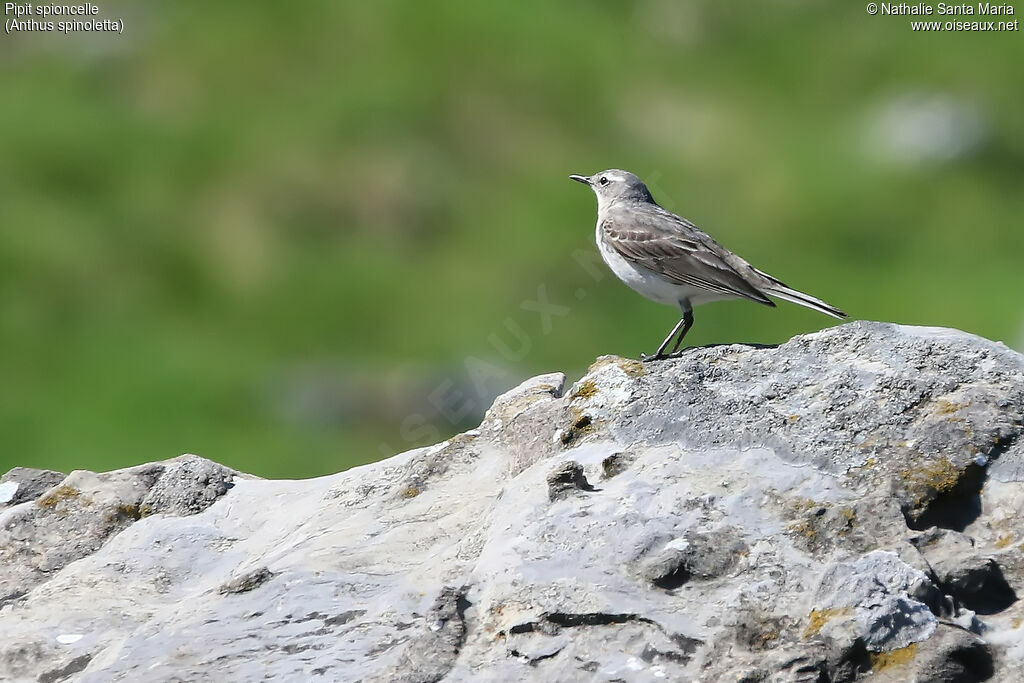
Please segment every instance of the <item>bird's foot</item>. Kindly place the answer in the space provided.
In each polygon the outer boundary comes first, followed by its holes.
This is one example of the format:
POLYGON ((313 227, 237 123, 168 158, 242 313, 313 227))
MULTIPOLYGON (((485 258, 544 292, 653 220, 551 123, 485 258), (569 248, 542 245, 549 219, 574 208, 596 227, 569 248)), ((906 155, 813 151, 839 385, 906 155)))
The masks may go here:
POLYGON ((650 355, 643 353, 640 354, 640 360, 643 362, 652 362, 661 360, 674 359, 680 358, 691 347, 688 347, 672 353, 664 354, 656 354, 650 355))

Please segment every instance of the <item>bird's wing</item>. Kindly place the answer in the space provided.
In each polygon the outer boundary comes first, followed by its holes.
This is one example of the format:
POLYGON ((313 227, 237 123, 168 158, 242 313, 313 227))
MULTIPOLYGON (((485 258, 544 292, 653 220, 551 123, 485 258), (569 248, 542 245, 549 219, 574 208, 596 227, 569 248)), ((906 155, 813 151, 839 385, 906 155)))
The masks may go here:
POLYGON ((639 213, 631 213, 628 221, 616 222, 605 220, 602 224, 603 235, 607 244, 628 261, 654 272, 674 283, 700 288, 728 296, 737 296, 770 306, 776 305, 724 260, 718 252, 729 253, 708 237, 709 244, 703 240, 694 226, 673 214, 660 211, 658 215, 647 216, 639 213), (669 230, 658 226, 671 219, 678 223, 669 230), (622 227, 621 223, 626 223, 630 227, 622 227))

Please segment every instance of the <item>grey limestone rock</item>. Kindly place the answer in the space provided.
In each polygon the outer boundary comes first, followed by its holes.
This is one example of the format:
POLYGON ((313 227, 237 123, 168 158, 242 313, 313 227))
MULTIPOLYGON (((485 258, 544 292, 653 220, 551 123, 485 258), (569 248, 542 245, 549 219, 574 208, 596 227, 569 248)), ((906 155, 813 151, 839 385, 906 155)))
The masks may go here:
POLYGON ((0 506, 10 506, 37 498, 44 492, 62 481, 66 475, 57 471, 18 467, 14 467, 0 478, 0 506))
POLYGON ((997 614, 1016 602, 1015 592, 1008 584, 999 565, 993 557, 980 554, 975 550, 975 541, 965 534, 945 529, 934 528, 910 540, 925 558, 942 591, 952 597, 965 608, 981 614, 997 614))
POLYGON ((800 337, 774 348, 733 345, 691 349, 679 359, 650 364, 604 356, 568 389, 561 373, 537 377, 497 398, 479 427, 438 444, 330 476, 300 482, 249 478, 194 456, 107 473, 75 472, 0 510, 0 679, 60 681, 301 680, 350 681, 858 681, 1024 681, 1024 607, 1017 599, 1024 576, 1024 357, 996 343, 953 330, 859 322, 800 337))

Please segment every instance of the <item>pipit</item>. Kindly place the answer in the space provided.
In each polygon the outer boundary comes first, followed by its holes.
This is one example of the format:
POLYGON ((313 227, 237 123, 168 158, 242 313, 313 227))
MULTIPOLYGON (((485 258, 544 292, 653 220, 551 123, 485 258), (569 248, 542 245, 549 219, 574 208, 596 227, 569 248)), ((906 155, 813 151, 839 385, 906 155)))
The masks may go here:
POLYGON ((596 240, 602 258, 618 278, 635 291, 656 302, 679 307, 682 317, 652 356, 641 354, 642 360, 658 360, 676 355, 694 320, 693 307, 708 302, 736 298, 744 298, 771 307, 776 306, 769 296, 792 302, 840 319, 846 318, 845 313, 823 301, 792 288, 751 265, 722 246, 688 220, 665 210, 656 203, 644 183, 634 174, 612 168, 592 176, 570 175, 571 179, 590 186, 597 197, 598 205, 596 240))

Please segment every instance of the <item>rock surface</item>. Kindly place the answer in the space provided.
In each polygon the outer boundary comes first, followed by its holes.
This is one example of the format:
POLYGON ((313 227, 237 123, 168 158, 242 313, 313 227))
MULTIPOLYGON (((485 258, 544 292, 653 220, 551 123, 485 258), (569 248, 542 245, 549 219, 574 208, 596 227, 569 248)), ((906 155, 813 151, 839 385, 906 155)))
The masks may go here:
POLYGON ((302 481, 269 481, 246 477, 194 456, 102 474, 11 471, 0 487, 0 679, 49 681, 338 680, 427 682, 440 680, 683 681, 937 681, 1024 680, 1024 531, 1024 357, 992 342, 951 330, 855 322, 767 348, 732 345, 689 350, 681 359, 649 364, 604 356, 566 392, 560 373, 537 377, 498 398, 478 428, 436 445, 328 477, 302 481))

